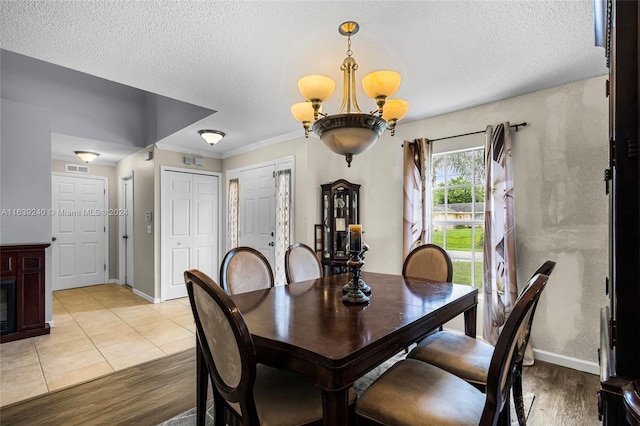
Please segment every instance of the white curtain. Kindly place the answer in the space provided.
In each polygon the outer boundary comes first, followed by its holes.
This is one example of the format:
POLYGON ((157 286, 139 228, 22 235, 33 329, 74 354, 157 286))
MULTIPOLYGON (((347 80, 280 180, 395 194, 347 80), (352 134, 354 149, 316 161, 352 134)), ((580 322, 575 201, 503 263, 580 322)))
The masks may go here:
POLYGON ((486 174, 485 189, 484 269, 484 284, 483 289, 484 299, 483 338, 495 346, 502 327, 517 298, 516 259, 515 246, 515 230, 511 152, 510 124, 506 122, 495 127, 488 126, 486 130, 485 157, 485 170, 486 174))
POLYGON ((431 220, 432 198, 431 186, 432 180, 432 142, 423 138, 414 140, 413 142, 405 141, 403 147, 404 164, 403 193, 403 259, 417 246, 431 241, 431 220))
POLYGON ((238 246, 238 215, 239 193, 239 183, 238 179, 233 179, 229 181, 228 196, 228 205, 227 228, 227 251, 238 246))
POLYGON ((286 278, 284 270, 284 263, 285 251, 290 244, 290 229, 291 215, 290 211, 291 197, 291 170, 287 169, 276 172, 276 190, 275 194, 276 202, 276 221, 275 244, 275 285, 282 285, 286 284, 286 278))

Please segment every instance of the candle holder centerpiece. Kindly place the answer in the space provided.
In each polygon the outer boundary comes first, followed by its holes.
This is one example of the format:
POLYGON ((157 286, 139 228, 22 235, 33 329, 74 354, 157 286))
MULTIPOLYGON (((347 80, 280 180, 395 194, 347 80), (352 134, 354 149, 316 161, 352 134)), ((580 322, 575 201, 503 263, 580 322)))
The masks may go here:
POLYGON ((349 242, 348 246, 350 255, 350 259, 346 263, 352 275, 352 279, 348 283, 344 285, 343 290, 344 295, 342 299, 344 303, 353 304, 366 304, 370 302, 371 288, 361 278, 361 270, 365 263, 363 254, 370 248, 367 245, 362 243, 362 229, 361 225, 349 225, 349 242))

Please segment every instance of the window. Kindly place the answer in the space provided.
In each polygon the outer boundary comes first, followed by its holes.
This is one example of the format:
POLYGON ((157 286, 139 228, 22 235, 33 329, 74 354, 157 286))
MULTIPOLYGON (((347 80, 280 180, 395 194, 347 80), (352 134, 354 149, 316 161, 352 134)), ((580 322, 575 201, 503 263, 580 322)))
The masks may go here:
POLYGON ((454 269, 453 282, 482 288, 483 279, 484 197, 484 181, 485 177, 484 164, 484 148, 475 148, 467 150, 457 151, 433 155, 432 180, 433 201, 432 214, 432 242, 445 248, 451 257, 454 269))

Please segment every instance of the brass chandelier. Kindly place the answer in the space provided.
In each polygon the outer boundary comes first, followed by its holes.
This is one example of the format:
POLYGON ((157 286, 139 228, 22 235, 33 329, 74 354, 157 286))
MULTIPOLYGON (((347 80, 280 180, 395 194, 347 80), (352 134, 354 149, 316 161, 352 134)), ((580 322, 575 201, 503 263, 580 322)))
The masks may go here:
POLYGON ((354 155, 361 154, 371 147, 388 127, 393 137, 396 123, 407 115, 410 103, 401 99, 387 99, 398 90, 401 80, 400 74, 394 71, 382 70, 371 72, 362 79, 362 86, 366 95, 376 100, 376 109, 368 113, 362 113, 356 99, 356 86, 355 73, 358 68, 351 49, 351 36, 358 32, 359 26, 356 22, 348 21, 339 25, 339 33, 347 38, 347 56, 340 67, 343 73, 343 95, 342 104, 337 114, 329 115, 321 111, 322 102, 326 100, 332 95, 335 88, 335 81, 326 75, 308 75, 298 79, 298 90, 305 100, 291 106, 292 115, 302 123, 307 137, 311 126, 313 130, 330 150, 345 157, 349 167, 354 155))

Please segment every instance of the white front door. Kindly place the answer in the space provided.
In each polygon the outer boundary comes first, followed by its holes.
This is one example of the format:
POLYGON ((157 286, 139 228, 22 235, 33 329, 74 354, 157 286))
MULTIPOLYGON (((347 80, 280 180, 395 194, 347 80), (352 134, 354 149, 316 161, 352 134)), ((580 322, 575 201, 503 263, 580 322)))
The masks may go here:
POLYGON ((274 252, 275 232, 275 164, 244 171, 239 174, 240 201, 239 206, 239 228, 238 245, 243 246, 248 246, 260 251, 268 260, 273 270, 275 270, 274 252))
POLYGON ((52 230, 53 234, 52 251, 53 290, 58 290, 106 283, 108 279, 107 266, 107 214, 106 187, 104 178, 72 176, 53 174, 52 179, 52 230))
POLYGON ((167 170, 162 170, 162 300, 187 297, 183 274, 186 270, 195 268, 205 273, 217 281, 218 268, 219 176, 167 170))

